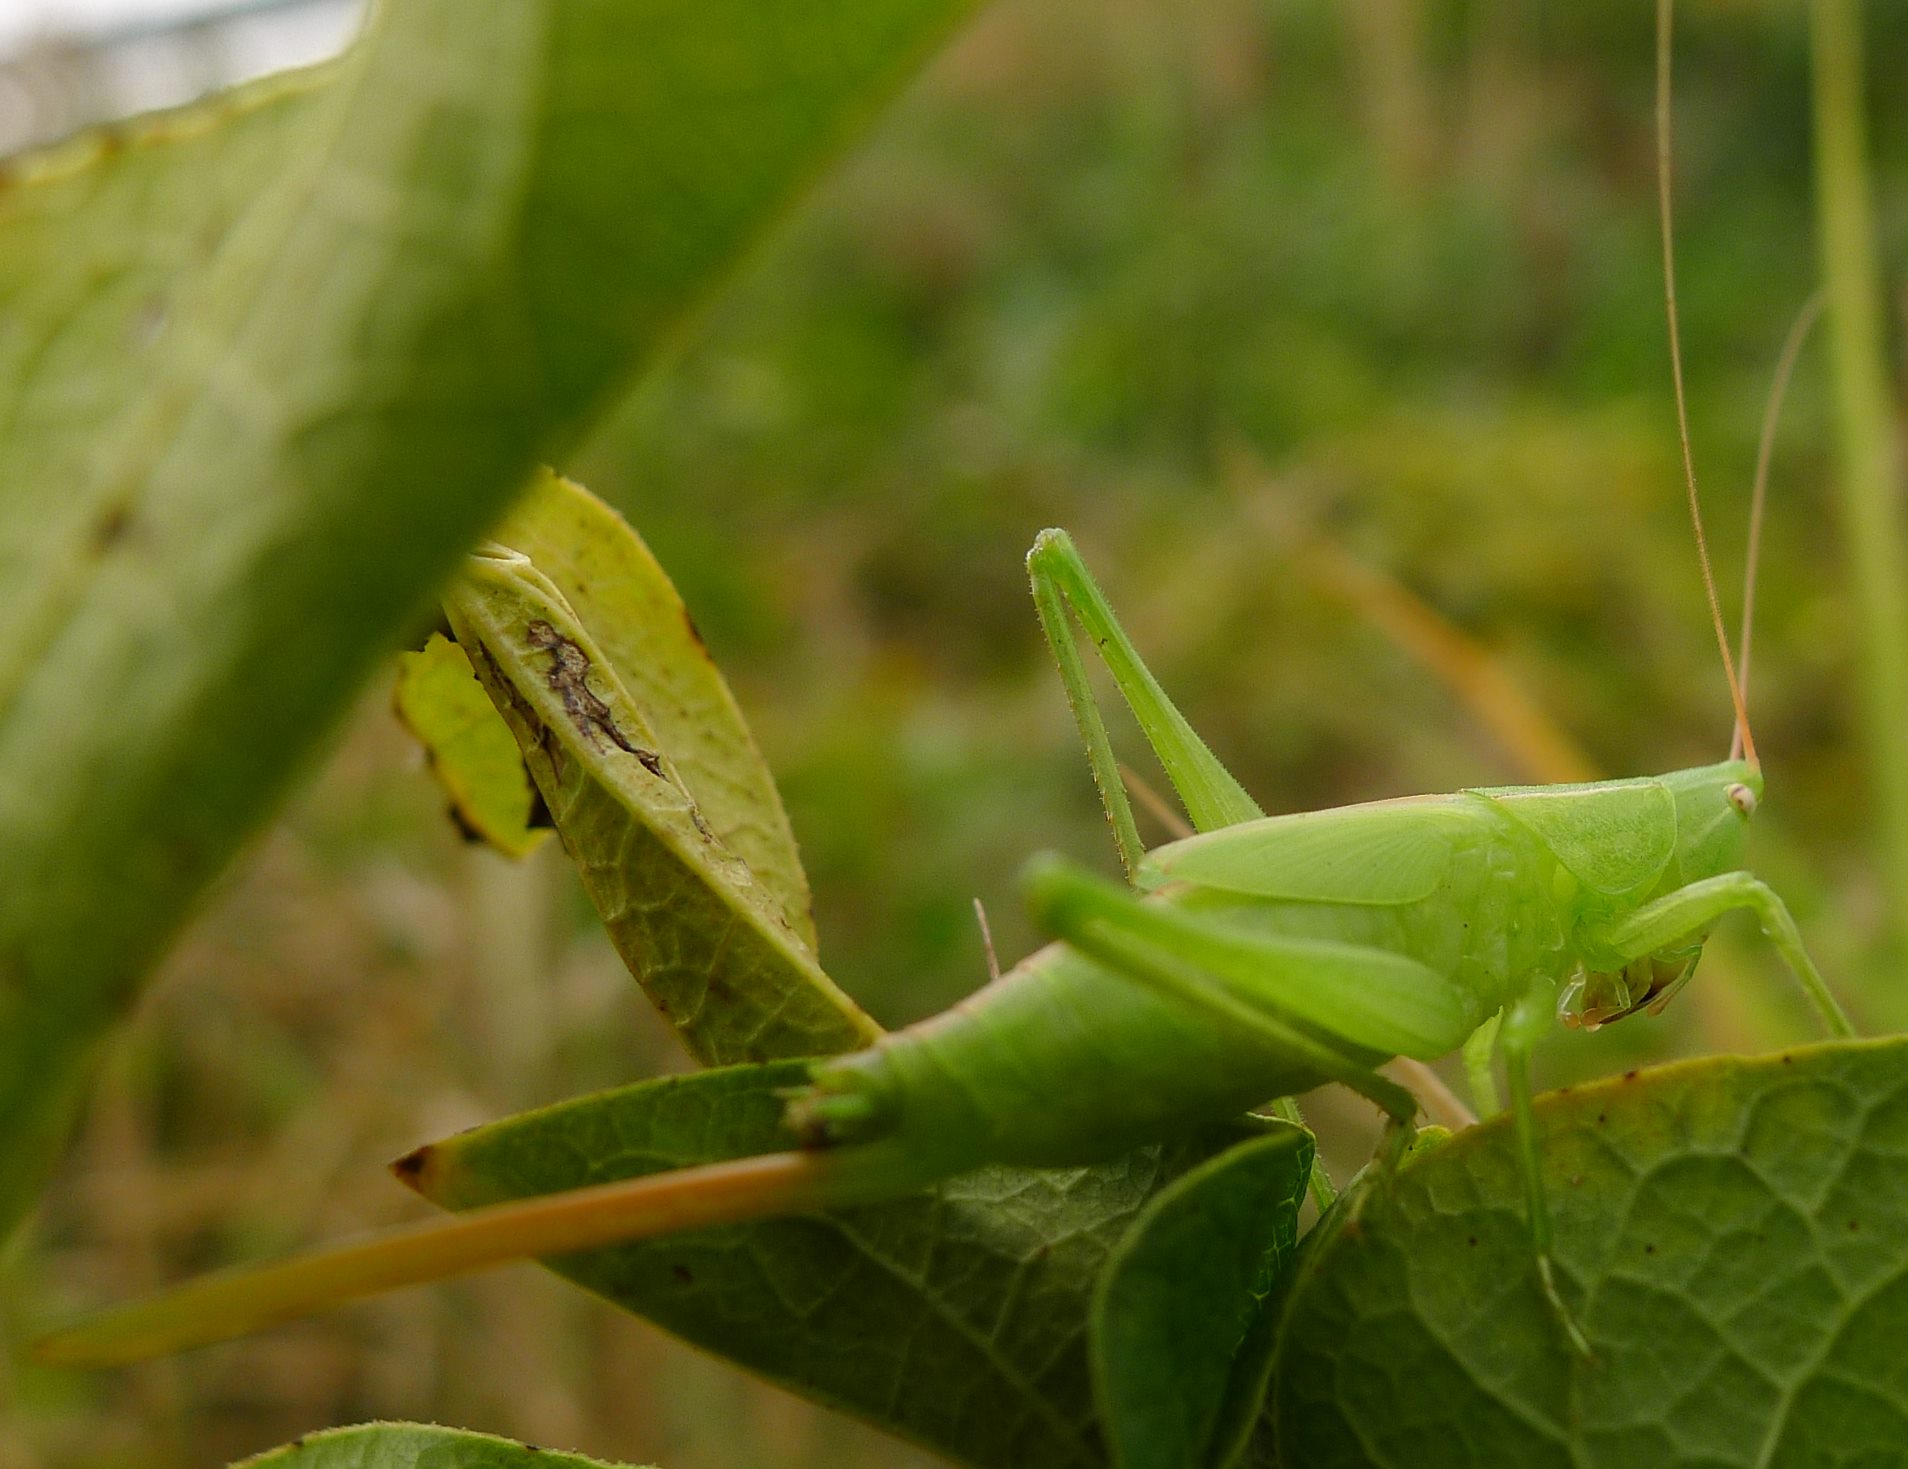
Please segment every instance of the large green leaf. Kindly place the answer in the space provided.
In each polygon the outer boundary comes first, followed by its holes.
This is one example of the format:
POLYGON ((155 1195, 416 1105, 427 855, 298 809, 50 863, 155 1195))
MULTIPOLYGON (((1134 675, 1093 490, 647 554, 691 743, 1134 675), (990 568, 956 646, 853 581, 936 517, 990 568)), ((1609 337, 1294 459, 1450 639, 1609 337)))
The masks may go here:
MULTIPOLYGON (((1101 1166, 1061 1171, 987 1169, 893 1203, 717 1230, 565 1258, 552 1268, 609 1299, 764 1375, 971 1464, 987 1466, 1098 1466, 1106 1462, 1093 1404, 1086 1330, 1096 1283, 1124 1234, 1162 1189, 1203 1161, 1259 1132, 1244 1121, 1101 1166)), ((404 1171, 428 1197, 455 1209, 789 1146, 782 1124, 783 1092, 806 1074, 795 1062, 669 1078, 562 1104, 459 1135, 408 1161, 404 1171)), ((1244 1257, 1262 1252, 1279 1227, 1276 1213, 1256 1222, 1260 1243, 1236 1246, 1244 1257)))
POLYGON ((868 1044, 880 1030, 826 977, 788 912, 798 900, 806 920, 805 886, 771 781, 706 653, 688 637, 684 613, 664 573, 612 511, 549 478, 540 483, 507 535, 527 524, 541 561, 499 542, 473 558, 447 596, 446 611, 475 671, 506 721, 619 953, 698 1059, 715 1064, 830 1053, 868 1044), (777 886, 766 884, 723 838, 718 820, 768 858, 777 886), (579 611, 556 578, 588 590, 579 611), (595 556, 579 556, 574 547, 594 541, 595 556), (712 819, 703 790, 716 797, 712 819))
POLYGON ((241 1462, 233 1469, 616 1469, 602 1461, 478 1433, 419 1424, 375 1423, 314 1433, 241 1462))
POLYGON ((1137 1221, 1101 1277, 1092 1316, 1092 1353, 1100 1417, 1118 1469, 1187 1469, 1232 1463, 1256 1417, 1271 1366, 1278 1300, 1273 1289, 1297 1244, 1299 1213, 1312 1167, 1313 1140, 1298 1127, 1268 1124, 1268 1135, 1211 1159, 1162 1191, 1137 1221))
POLYGON ((793 0, 533 0, 475 9, 462 0, 387 0, 356 50, 326 78, 256 92, 11 170, 0 208, 0 787, 0 1229, 18 1217, 58 1142, 96 1045, 197 894, 261 817, 379 653, 540 460, 558 452, 655 351, 820 162, 963 8, 964 0, 849 0, 820 10, 793 0))
POLYGON ((1696 1060, 1539 1099, 1538 1134, 1556 1223, 1562 1286, 1595 1350, 1590 1361, 1573 1356, 1536 1287, 1510 1130, 1502 1119, 1465 1133, 1407 1166, 1390 1190, 1370 1197, 1352 1228, 1319 1230, 1301 1255, 1279 1345, 1274 1395, 1279 1462, 1294 1469, 1572 1467, 1603 1469, 1787 1469, 1908 1463, 1908 1160, 1908 1039, 1816 1046, 1777 1056, 1696 1060))

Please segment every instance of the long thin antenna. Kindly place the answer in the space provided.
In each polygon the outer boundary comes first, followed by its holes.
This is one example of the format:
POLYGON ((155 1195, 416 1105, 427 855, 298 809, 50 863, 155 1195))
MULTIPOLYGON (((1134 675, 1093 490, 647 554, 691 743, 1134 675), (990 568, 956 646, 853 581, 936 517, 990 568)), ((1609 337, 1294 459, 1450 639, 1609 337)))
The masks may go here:
MULTIPOLYGON (((1790 328, 1779 357, 1761 430, 1753 489, 1745 570, 1742 621, 1738 659, 1740 684, 1746 701, 1750 684, 1754 609, 1767 487, 1776 433, 1784 400, 1801 349, 1825 305, 1826 292, 1818 289, 1804 304, 1790 328)), ((1731 760, 1741 756, 1740 736, 1732 743, 1731 760)))
POLYGON ((1658 191, 1666 306, 1678 425, 1692 525, 1709 608, 1734 708, 1736 724, 1733 746, 1752 766, 1759 765, 1743 696, 1724 623, 1707 545, 1694 467, 1685 394, 1675 280, 1672 196, 1672 54, 1673 0, 1657 0, 1656 125, 1658 191))

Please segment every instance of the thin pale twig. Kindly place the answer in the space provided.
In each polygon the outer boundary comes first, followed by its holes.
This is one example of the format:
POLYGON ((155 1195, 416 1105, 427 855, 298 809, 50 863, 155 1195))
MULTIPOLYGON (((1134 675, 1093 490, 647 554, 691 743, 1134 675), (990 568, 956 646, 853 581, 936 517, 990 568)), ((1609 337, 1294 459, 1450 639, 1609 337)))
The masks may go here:
POLYGON ((1456 1132, 1475 1125, 1478 1119, 1474 1112, 1457 1096, 1434 1070, 1422 1062, 1406 1057, 1397 1057, 1380 1068, 1416 1096, 1428 1117, 1433 1121, 1456 1132))
POLYGON ((1490 650, 1391 575, 1358 559, 1321 532, 1313 532, 1305 549, 1305 564, 1323 582, 1394 643, 1442 682, 1489 732, 1531 780, 1549 783, 1571 783, 1597 779, 1601 773, 1595 761, 1527 694, 1490 650))
POLYGON ((1164 826, 1175 839, 1196 835, 1195 827, 1152 786, 1128 765, 1122 762, 1118 766, 1122 780, 1132 797, 1164 826))
POLYGON ((989 923, 984 905, 979 897, 975 897, 972 902, 978 922, 983 943, 990 981, 998 981, 1001 977, 1001 971, 989 923))

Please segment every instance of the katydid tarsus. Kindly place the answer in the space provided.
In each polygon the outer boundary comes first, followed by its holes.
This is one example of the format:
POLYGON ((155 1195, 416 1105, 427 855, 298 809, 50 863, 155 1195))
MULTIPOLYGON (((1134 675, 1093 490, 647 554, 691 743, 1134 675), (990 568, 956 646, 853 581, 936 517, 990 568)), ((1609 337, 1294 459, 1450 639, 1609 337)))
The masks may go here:
MULTIPOLYGON (((1489 1076, 1493 1047, 1505 1065, 1537 1280, 1574 1346, 1587 1351, 1552 1268, 1550 1223, 1531 1118, 1530 1050, 1557 1021, 1592 1027, 1659 1005, 1690 976, 1710 928, 1731 909, 1752 911, 1832 1034, 1851 1033, 1778 895, 1742 866, 1744 832, 1764 785, 1705 553, 1702 565, 1736 722, 1730 759, 1661 776, 1578 785, 1484 788, 1267 818, 1200 738, 1147 669, 1066 534, 1045 531, 1028 557, 1035 598, 1132 890, 1050 857, 1030 866, 1025 890, 1051 942, 954 1009, 849 1054, 818 1060, 787 1108, 791 1150, 471 1211, 261 1269, 215 1276, 104 1315, 41 1343, 50 1359, 104 1365, 220 1339, 369 1294, 528 1256, 549 1256, 691 1229, 888 1198, 991 1163, 1073 1166, 1332 1081, 1369 1097, 1388 1117, 1381 1167, 1401 1158, 1418 1110, 1412 1094, 1374 1069, 1391 1056, 1431 1060, 1462 1048, 1473 1076, 1489 1076), (1185 806, 1197 834, 1144 851, 1073 626, 1100 656, 1185 806)), ((483 556, 483 574, 521 596, 524 634, 561 622, 548 583, 505 556, 483 556)), ((1659 12, 1659 135, 1672 358, 1678 358, 1667 192, 1667 4, 1659 12)), ((606 740, 594 758, 630 762, 644 757, 606 740)), ((1691 471, 1688 498, 1700 549, 1702 530, 1691 471)))

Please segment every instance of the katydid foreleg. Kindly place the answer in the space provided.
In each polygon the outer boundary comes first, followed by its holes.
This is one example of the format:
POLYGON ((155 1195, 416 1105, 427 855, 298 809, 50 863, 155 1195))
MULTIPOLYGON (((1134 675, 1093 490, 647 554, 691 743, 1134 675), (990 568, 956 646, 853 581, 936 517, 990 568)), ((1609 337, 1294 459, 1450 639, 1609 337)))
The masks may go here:
POLYGON ((1852 1037, 1854 1029, 1803 946, 1799 932, 1785 903, 1766 883, 1745 871, 1730 871, 1695 882, 1630 914, 1600 935, 1618 964, 1668 949, 1676 939, 1706 931, 1722 914, 1735 909, 1747 909, 1756 915, 1764 933, 1791 970, 1827 1032, 1838 1037, 1852 1037))

